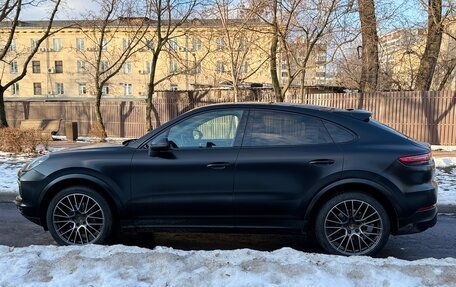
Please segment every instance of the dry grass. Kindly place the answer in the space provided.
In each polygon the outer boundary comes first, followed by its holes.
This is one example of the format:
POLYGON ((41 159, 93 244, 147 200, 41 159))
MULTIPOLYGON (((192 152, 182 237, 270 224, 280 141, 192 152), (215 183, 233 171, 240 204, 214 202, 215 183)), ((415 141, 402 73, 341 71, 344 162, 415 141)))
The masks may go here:
POLYGON ((97 138, 99 142, 105 142, 106 140, 106 135, 103 131, 103 130, 99 125, 99 124, 95 122, 92 126, 89 132, 89 136, 97 138))
POLYGON ((33 153, 37 152, 36 147, 41 144, 46 149, 48 148, 51 138, 51 134, 44 134, 42 130, 32 129, 6 128, 0 128, 0 150, 4 152, 21 153, 33 153))

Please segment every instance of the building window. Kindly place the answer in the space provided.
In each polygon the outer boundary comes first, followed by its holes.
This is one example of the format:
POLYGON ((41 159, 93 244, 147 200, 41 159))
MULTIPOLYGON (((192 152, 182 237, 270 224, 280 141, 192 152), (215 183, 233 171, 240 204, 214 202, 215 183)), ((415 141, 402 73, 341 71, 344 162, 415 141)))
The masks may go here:
POLYGON ((107 85, 103 85, 102 88, 102 95, 108 95, 109 93, 109 86, 107 85))
POLYGON ((150 61, 146 61, 145 66, 145 70, 143 71, 147 74, 149 74, 151 71, 151 66, 152 62, 150 61))
POLYGON ((61 41, 62 40, 58 38, 54 38, 53 41, 53 50, 57 52, 60 51, 61 51, 62 46, 61 41))
POLYGON ((201 73, 201 61, 198 61, 194 62, 193 68, 193 72, 194 74, 198 74, 201 73))
POLYGON ((170 39, 169 42, 170 49, 173 51, 177 51, 178 50, 178 46, 177 41, 176 39, 170 39))
POLYGON ((107 70, 108 68, 108 62, 106 61, 100 61, 100 71, 103 72, 107 70))
POLYGON ((217 38, 216 40, 216 44, 217 50, 221 50, 224 49, 225 45, 225 42, 223 38, 217 38))
POLYGON ((130 61, 128 61, 124 63, 123 67, 123 71, 126 75, 127 74, 131 73, 132 66, 130 61))
POLYGON ((86 95, 87 93, 86 83, 79 83, 79 95, 86 95))
POLYGON ((108 43, 106 39, 104 39, 102 43, 102 51, 107 51, 107 49, 108 43))
POLYGON ((17 72, 18 74, 18 66, 17 61, 12 61, 10 64, 10 73, 16 74, 17 72))
POLYGON ((146 42, 146 49, 151 50, 153 50, 153 40, 151 39, 147 39, 146 42))
POLYGON ((36 82, 34 83, 33 84, 33 89, 34 95, 42 95, 42 92, 41 83, 36 82))
POLYGON ((63 95, 64 93, 64 87, 63 83, 56 83, 56 94, 59 95, 63 95))
POLYGON ((193 37, 193 51, 199 51, 201 48, 201 41, 200 39, 195 37, 194 39, 193 37))
POLYGON ((172 73, 176 73, 178 69, 178 64, 177 60, 173 59, 171 59, 170 63, 169 72, 172 73))
POLYGON ((130 39, 126 38, 124 38, 122 39, 123 49, 124 51, 128 49, 130 46, 130 39))
POLYGON ((63 73, 63 61, 59 60, 60 61, 55 61, 55 73, 63 73))
POLYGON ((19 95, 19 85, 18 83, 14 83, 11 87, 11 91, 12 95, 19 95))
POLYGON ((178 89, 178 85, 176 84, 172 84, 171 83, 170 88, 172 91, 177 91, 178 89))
POLYGON ((40 73, 40 61, 32 61, 32 73, 40 73))
POLYGON ((86 68, 86 64, 84 60, 77 60, 77 72, 79 73, 83 73, 87 70, 85 70, 86 68))
POLYGON ((239 50, 244 51, 246 51, 248 47, 247 40, 246 41, 245 37, 241 37, 239 41, 239 50))
POLYGON ((131 96, 132 94, 132 84, 130 84, 126 83, 125 85, 124 83, 124 95, 127 96, 131 96))
POLYGON ((16 51, 16 40, 14 39, 12 39, 11 43, 8 50, 12 52, 15 51, 16 51))
POLYGON ((31 39, 31 48, 32 50, 36 48, 38 45, 38 40, 36 39, 31 39))
POLYGON ((221 61, 217 61, 216 64, 216 72, 219 73, 224 73, 225 71, 224 63, 221 61))
POLYGON ((247 61, 243 61, 240 68, 240 72, 243 73, 247 73, 248 71, 248 63, 247 61))
POLYGON ((79 51, 84 51, 84 39, 81 38, 77 38, 76 41, 76 50, 79 51))

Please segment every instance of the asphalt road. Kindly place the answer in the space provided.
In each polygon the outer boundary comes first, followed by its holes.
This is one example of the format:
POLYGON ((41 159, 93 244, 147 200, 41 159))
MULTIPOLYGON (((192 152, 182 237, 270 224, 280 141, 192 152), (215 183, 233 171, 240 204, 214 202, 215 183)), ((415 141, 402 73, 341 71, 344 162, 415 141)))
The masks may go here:
MULTIPOLYGON (((169 246, 177 249, 192 250, 230 249, 247 248, 259 250, 274 250, 283 247, 289 247, 308 252, 322 252, 315 242, 302 236, 290 235, 251 234, 189 233, 179 233, 159 232, 161 233, 120 234, 113 240, 112 244, 134 245, 148 248, 152 248, 157 245, 164 246, 169 246)), ((413 260, 432 257, 437 258, 456 257, 456 214, 439 214, 438 222, 436 226, 422 233, 402 236, 391 236, 387 244, 378 257, 394 257, 409 260, 413 260)), ((43 245, 56 244, 49 233, 44 231, 41 227, 30 222, 21 216, 12 203, 0 203, 0 245, 20 247, 32 245, 43 245)))

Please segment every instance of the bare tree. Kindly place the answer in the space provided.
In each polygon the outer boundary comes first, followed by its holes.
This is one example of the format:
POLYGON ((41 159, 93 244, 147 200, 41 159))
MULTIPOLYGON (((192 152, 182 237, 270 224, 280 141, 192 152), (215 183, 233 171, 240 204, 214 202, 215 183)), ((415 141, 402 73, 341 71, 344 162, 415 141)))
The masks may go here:
POLYGON ((106 85, 113 77, 117 75, 131 57, 143 47, 142 41, 148 30, 149 21, 145 16, 141 17, 132 17, 136 12, 134 5, 135 1, 101 0, 99 1, 100 10, 88 17, 87 21, 83 22, 80 28, 91 46, 86 49, 79 49, 78 53, 84 61, 83 65, 85 70, 92 78, 95 97, 95 104, 96 122, 94 127, 95 133, 103 139, 107 137, 106 129, 104 123, 101 111, 101 99, 106 90, 106 85))
POLYGON ((173 72, 161 78, 157 78, 157 65, 162 52, 171 52, 167 55, 173 54, 178 59, 177 55, 174 53, 177 43, 172 40, 182 35, 177 33, 177 30, 184 25, 189 18, 195 11, 199 0, 149 0, 149 4, 151 8, 149 17, 155 21, 152 39, 148 40, 154 45, 149 45, 149 49, 151 50, 150 69, 147 86, 146 111, 146 122, 148 131, 153 129, 151 113, 153 109, 152 99, 158 84, 178 73, 183 73, 183 70, 173 72))
POLYGON ((40 38, 36 42, 33 48, 24 55, 17 55, 12 47, 15 32, 20 23, 19 17, 20 17, 22 9, 27 5, 34 5, 37 3, 33 1, 24 2, 21 0, 17 0, 11 1, 7 0, 2 2, 2 6, 0 6, 0 23, 10 28, 6 41, 0 39, 0 61, 7 64, 11 64, 11 59, 15 59, 17 57, 25 57, 23 61, 22 66, 19 73, 12 78, 5 81, 5 77, 1 76, 0 79, 0 128, 8 127, 8 123, 6 118, 6 114, 4 100, 4 94, 6 90, 16 84, 26 76, 28 66, 34 56, 38 51, 42 43, 51 35, 59 31, 57 30, 52 30, 53 21, 60 5, 61 0, 55 0, 52 11, 50 14, 49 20, 46 27, 43 27, 43 31, 40 38))
POLYGON ((433 76, 439 55, 442 37, 442 0, 430 0, 427 6, 428 14, 428 21, 426 43, 425 49, 420 61, 420 64, 416 78, 415 90, 420 91, 425 91, 430 89, 433 76))
POLYGON ((359 15, 361 23, 362 45, 362 66, 360 87, 362 92, 366 92, 367 93, 376 91, 379 71, 378 41, 377 28, 377 21, 375 11, 374 0, 358 0, 359 11, 359 15))
MULTIPOLYGON (((444 90, 447 85, 451 80, 454 76, 454 72, 456 71, 456 53, 454 52, 456 49, 456 16, 455 15, 447 17, 444 23, 443 31, 442 44, 440 55, 436 68, 436 73, 435 73, 433 81, 438 90, 444 90), (443 47, 443 43, 445 43, 445 47, 443 47)), ((451 10, 456 11, 456 2, 453 2, 453 6, 449 7, 451 10)))
POLYGON ((239 98, 239 88, 241 84, 253 75, 269 60, 268 55, 269 54, 263 46, 262 38, 266 39, 263 27, 263 23, 257 19, 257 8, 252 5, 248 9, 236 1, 230 0, 214 0, 214 16, 220 21, 221 29, 221 36, 217 39, 223 43, 217 51, 223 59, 216 64, 216 72, 223 76, 225 69, 225 60, 228 60, 228 72, 229 76, 228 80, 232 86, 234 93, 234 101, 237 102, 239 98), (254 53, 262 53, 260 57, 250 57, 254 53), (258 61, 248 61, 249 57, 252 59, 257 58, 258 61))

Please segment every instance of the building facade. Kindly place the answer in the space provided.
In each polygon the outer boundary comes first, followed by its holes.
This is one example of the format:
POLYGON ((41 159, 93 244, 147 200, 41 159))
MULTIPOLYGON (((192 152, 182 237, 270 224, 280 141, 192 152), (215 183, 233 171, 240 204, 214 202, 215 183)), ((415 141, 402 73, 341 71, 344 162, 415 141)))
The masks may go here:
MULTIPOLYGON (((100 34, 94 21, 54 21, 53 34, 44 41, 28 66, 27 75, 6 93, 5 97, 89 97, 95 94, 95 80, 96 70, 120 69, 115 76, 109 79, 102 89, 105 97, 145 97, 151 69, 152 55, 157 35, 153 21, 144 34, 139 44, 134 47, 135 51, 120 67, 116 66, 116 62, 135 39, 132 35, 140 30, 137 25, 123 25, 120 19, 111 24, 107 31, 106 41, 102 43, 101 56, 97 58, 100 50, 98 43, 100 34)), ((236 20, 232 20, 232 29, 223 28, 218 19, 203 20, 194 18, 176 29, 164 47, 157 62, 156 76, 157 90, 187 90, 210 87, 229 87, 236 76, 241 85, 270 85, 269 51, 270 27, 259 22, 251 26, 255 29, 236 30, 236 20)), ((48 23, 44 21, 24 21, 17 28, 5 62, 0 63, 0 74, 2 81, 7 81, 17 76, 21 71, 24 61, 36 45, 48 23)), ((321 83, 322 73, 309 73, 307 83, 321 83)), ((0 28, 0 42, 7 38, 10 28, 3 22, 0 28)))

